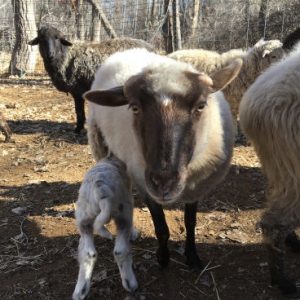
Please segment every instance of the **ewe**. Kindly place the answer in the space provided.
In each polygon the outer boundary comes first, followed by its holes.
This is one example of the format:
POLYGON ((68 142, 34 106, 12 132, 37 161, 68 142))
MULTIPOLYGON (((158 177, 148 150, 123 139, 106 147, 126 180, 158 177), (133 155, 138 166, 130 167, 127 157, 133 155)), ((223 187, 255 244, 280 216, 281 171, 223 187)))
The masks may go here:
POLYGON ((242 66, 242 60, 238 59, 210 76, 199 72, 191 65, 149 52, 144 49, 134 49, 114 54, 98 69, 91 90, 83 96, 89 101, 88 138, 95 159, 98 160, 105 156, 105 146, 127 165, 128 173, 138 188, 151 213, 159 245, 157 256, 160 266, 166 266, 169 261, 168 241, 169 233, 162 206, 175 201, 185 202, 185 223, 187 234, 185 250, 188 265, 202 267, 202 264, 197 254, 195 243, 195 231, 197 204, 224 178, 228 171, 232 154, 234 135, 233 124, 229 106, 220 90, 228 84, 236 77, 242 66))

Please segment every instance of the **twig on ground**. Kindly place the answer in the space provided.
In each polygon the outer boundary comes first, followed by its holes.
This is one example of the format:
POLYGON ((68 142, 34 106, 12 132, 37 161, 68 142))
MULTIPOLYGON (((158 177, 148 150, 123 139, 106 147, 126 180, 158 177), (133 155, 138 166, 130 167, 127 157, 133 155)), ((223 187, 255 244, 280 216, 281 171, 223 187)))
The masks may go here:
POLYGON ((215 292, 216 292, 217 300, 221 300, 219 294, 216 283, 213 273, 214 272, 210 272, 210 274, 212 278, 215 292))
POLYGON ((200 279, 200 278, 204 273, 205 272, 206 272, 211 262, 210 260, 200 273, 196 279, 194 283, 197 284, 200 279))

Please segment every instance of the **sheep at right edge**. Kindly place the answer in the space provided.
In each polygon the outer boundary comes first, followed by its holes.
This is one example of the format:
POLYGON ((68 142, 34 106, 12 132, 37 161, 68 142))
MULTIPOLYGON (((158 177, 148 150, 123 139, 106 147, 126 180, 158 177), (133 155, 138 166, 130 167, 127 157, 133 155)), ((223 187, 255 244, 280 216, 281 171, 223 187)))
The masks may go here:
POLYGON ((130 180, 126 172, 126 165, 121 161, 112 155, 107 158, 103 159, 88 171, 80 188, 75 214, 80 237, 78 251, 79 271, 77 283, 73 295, 73 300, 79 300, 84 299, 88 294, 90 287, 92 272, 96 261, 97 253, 94 243, 93 234, 94 230, 104 238, 112 239, 112 235, 104 225, 109 222, 111 218, 115 221, 117 232, 113 253, 119 269, 123 286, 127 291, 132 292, 137 289, 138 285, 135 275, 132 268, 132 258, 130 240, 134 240, 138 237, 139 233, 132 225, 133 211, 133 202, 131 194, 131 185, 130 180))
POLYGON ((300 226, 300 84, 300 47, 298 46, 287 58, 271 67, 259 77, 247 91, 241 101, 239 112, 241 127, 243 131, 253 144, 262 165, 262 169, 266 177, 268 185, 266 195, 268 207, 262 216, 261 225, 264 238, 268 249, 271 284, 279 287, 283 294, 299 295, 295 282, 288 278, 285 268, 285 246, 289 247, 296 252, 300 252, 300 241, 294 230, 300 226))

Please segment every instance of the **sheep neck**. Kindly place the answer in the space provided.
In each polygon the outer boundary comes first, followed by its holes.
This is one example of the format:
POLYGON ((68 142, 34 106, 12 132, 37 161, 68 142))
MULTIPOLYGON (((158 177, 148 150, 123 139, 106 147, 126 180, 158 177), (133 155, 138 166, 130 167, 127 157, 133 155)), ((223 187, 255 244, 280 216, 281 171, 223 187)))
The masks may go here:
POLYGON ((58 56, 50 57, 46 55, 42 55, 43 57, 45 68, 49 75, 54 85, 57 89, 61 91, 68 92, 67 88, 64 83, 65 82, 66 82, 65 74, 65 70, 67 65, 66 63, 68 60, 68 52, 70 51, 64 51, 62 55, 58 56))

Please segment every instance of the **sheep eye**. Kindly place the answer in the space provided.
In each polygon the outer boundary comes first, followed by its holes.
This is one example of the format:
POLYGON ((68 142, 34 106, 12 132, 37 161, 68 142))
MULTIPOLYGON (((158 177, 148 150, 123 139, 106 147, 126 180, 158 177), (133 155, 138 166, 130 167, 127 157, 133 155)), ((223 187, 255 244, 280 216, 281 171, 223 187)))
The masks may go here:
POLYGON ((136 105, 130 105, 130 108, 134 114, 138 114, 139 112, 139 107, 136 105))
POLYGON ((199 103, 196 108, 196 112, 199 113, 201 113, 207 104, 206 102, 201 102, 203 103, 199 103))

